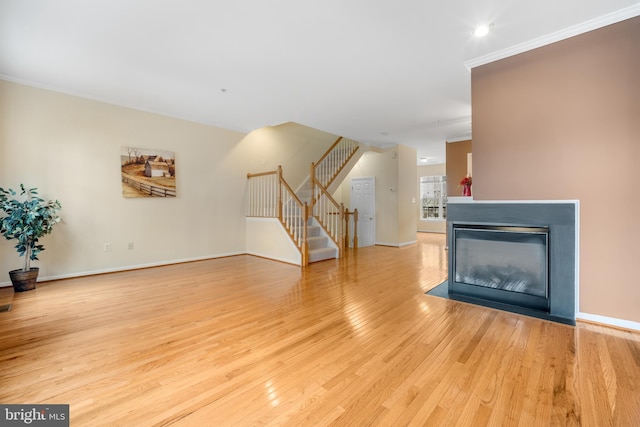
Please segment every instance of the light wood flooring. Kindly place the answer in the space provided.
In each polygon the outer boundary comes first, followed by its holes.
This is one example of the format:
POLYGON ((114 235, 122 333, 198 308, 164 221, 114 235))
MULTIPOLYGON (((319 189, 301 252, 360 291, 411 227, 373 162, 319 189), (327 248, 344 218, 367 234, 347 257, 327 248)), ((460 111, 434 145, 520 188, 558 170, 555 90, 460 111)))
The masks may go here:
POLYGON ((419 234, 417 245, 402 248, 370 247, 347 253, 347 258, 313 264, 305 269, 248 255, 119 273, 41 283, 35 291, 14 295, 10 289, 0 289, 0 304, 12 302, 13 310, 0 314, 0 403, 70 403, 71 426, 226 426, 230 425, 347 426, 485 426, 581 425, 586 426, 640 426, 640 334, 587 324, 573 327, 425 295, 426 291, 446 279, 446 254, 443 235, 419 234))

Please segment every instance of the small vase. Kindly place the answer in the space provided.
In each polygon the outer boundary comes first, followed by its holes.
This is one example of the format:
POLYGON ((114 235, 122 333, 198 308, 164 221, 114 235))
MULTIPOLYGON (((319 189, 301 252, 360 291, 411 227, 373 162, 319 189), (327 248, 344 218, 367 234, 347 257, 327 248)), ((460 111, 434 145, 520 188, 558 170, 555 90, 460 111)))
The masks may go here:
POLYGON ((472 195, 471 190, 471 186, 470 184, 467 184, 463 185, 463 196, 470 196, 472 195))

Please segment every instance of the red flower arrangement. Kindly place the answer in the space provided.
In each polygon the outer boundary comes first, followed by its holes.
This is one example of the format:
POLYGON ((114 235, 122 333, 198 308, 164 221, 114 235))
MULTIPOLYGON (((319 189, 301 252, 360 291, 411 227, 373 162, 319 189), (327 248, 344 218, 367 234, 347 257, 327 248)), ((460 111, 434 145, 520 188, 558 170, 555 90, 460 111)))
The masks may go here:
POLYGON ((471 196, 471 192, 472 178, 471 176, 465 176, 460 182, 460 186, 462 186, 463 190, 463 196, 471 196))

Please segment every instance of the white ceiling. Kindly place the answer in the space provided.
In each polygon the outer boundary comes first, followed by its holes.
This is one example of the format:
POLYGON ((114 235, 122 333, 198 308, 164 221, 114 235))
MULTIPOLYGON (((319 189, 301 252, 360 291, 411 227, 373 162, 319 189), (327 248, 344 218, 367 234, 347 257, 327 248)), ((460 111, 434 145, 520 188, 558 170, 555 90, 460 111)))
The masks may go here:
POLYGON ((226 0, 0 0, 0 78, 245 132, 268 125, 291 121, 379 146, 399 143, 418 148, 418 157, 431 157, 430 163, 444 163, 445 141, 468 139, 471 135, 470 71, 465 64, 477 64, 534 46, 566 29, 600 26, 598 17, 613 21, 640 14, 638 0, 466 0, 444 1, 422 0, 226 0), (483 39, 474 38, 470 31, 481 23, 493 23, 493 31, 483 39))

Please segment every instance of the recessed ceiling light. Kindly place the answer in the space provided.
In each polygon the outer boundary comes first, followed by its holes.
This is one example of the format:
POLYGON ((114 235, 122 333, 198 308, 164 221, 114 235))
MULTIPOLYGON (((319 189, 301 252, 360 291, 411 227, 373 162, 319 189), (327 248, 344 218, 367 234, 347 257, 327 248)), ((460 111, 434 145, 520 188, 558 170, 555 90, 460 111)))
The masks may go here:
POLYGON ((429 158, 427 157, 422 157, 419 159, 421 163, 425 163, 428 162, 429 158))
POLYGON ((489 33, 493 26, 493 24, 489 24, 487 25, 481 25, 475 28, 473 32, 473 35, 477 37, 483 37, 487 35, 489 33))

